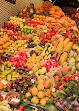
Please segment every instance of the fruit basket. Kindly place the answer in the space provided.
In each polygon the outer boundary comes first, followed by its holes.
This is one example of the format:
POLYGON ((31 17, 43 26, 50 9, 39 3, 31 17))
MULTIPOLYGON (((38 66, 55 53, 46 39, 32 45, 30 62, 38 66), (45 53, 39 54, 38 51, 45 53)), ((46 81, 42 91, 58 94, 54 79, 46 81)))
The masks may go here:
MULTIPOLYGON (((79 111, 79 56, 79 30, 77 26, 77 24, 74 20, 74 18, 72 21, 72 15, 70 16, 58 6, 54 5, 49 1, 42 2, 39 6, 39 1, 37 7, 36 6, 36 0, 34 3, 30 3, 25 6, 24 8, 20 9, 19 10, 20 6, 18 6, 18 12, 13 15, 9 16, 8 20, 4 21, 3 26, 0 30, 0 111, 34 111, 79 111)), ((74 16, 78 18, 78 13, 74 16)), ((15 6, 17 6, 17 1, 15 6)))

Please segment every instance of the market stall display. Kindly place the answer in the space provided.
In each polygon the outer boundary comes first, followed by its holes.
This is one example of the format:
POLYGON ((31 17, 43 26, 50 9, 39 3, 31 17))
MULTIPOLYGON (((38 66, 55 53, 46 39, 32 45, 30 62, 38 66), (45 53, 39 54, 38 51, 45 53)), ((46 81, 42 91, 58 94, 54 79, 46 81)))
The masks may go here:
MULTIPOLYGON (((65 14, 59 6, 53 6, 51 2, 45 1, 43 5, 34 9, 34 5, 32 4, 25 8, 19 12, 18 16, 11 17, 8 21, 4 23, 4 28, 3 26, 0 30, 0 111, 16 111, 36 111, 34 110, 41 111, 79 111, 79 31, 76 25, 76 22, 67 16, 65 14)), ((76 17, 78 17, 78 14, 76 14, 76 17)))

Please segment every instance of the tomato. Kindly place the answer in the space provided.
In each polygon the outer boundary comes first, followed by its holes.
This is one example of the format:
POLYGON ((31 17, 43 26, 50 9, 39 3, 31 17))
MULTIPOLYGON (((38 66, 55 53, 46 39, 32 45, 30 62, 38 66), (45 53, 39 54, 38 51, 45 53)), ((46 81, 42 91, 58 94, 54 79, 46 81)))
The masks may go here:
POLYGON ((51 38, 52 37, 48 36, 48 40, 51 40, 51 38))
POLYGON ((20 28, 20 25, 16 26, 19 28, 20 28))
POLYGON ((69 34, 72 32, 70 31, 66 32, 69 34))
POLYGON ((72 39, 70 36, 69 39, 72 39))
POLYGON ((42 40, 47 42, 47 40, 46 39, 42 40))
POLYGON ((70 27, 70 31, 73 31, 72 27, 71 29, 70 27))
POLYGON ((65 77, 64 80, 65 82, 69 82, 70 81, 70 77, 65 77))
POLYGON ((13 23, 10 24, 13 26, 13 23))
POLYGON ((7 22, 4 22, 5 25, 7 25, 7 22))
POLYGON ((44 34, 43 39, 46 39, 48 37, 45 35, 44 34))
POLYGON ((63 81, 60 81, 61 86, 63 83, 63 81))
POLYGON ((52 25, 51 27, 53 30, 54 26, 54 25, 52 25))
POLYGON ((62 85, 58 85, 57 88, 59 90, 61 86, 62 85))
POLYGON ((50 36, 50 33, 46 33, 47 36, 50 36))
POLYGON ((15 37, 17 34, 18 33, 14 33, 15 37))
POLYGON ((53 32, 52 31, 51 36, 54 36, 56 34, 53 32))
POLYGON ((53 32, 55 32, 56 34, 57 30, 56 27, 55 29, 54 27, 53 32))
POLYGON ((59 34, 59 32, 56 32, 56 34, 59 34))
POLYGON ((73 36, 73 33, 70 33, 70 36, 73 36))
POLYGON ((66 37, 67 34, 68 33, 64 33, 66 37))
POLYGON ((79 40, 77 39, 73 39, 75 42, 79 40))
POLYGON ((23 106, 20 106, 17 110, 23 111, 23 106))
POLYGON ((23 34, 20 33, 17 35, 21 36, 23 34))
POLYGON ((51 29, 48 29, 48 32, 51 33, 51 29))
POLYGON ((66 35, 66 39, 67 38, 70 36, 66 35))
POLYGON ((42 37, 41 39, 40 37, 40 41, 43 41, 42 37))
POLYGON ((73 42, 73 46, 75 43, 76 42, 73 42))
POLYGON ((5 28, 3 27, 2 27, 3 29, 5 28))
POLYGON ((77 38, 77 35, 73 35, 72 38, 77 38))
POLYGON ((13 28, 16 29, 16 25, 14 25, 13 28))

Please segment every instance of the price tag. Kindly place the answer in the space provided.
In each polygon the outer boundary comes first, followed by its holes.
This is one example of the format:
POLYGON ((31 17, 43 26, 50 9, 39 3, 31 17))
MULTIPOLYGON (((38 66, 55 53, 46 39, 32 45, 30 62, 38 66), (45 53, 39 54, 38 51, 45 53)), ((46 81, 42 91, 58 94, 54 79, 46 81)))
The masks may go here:
POLYGON ((8 83, 4 80, 2 80, 2 83, 5 85, 8 83))

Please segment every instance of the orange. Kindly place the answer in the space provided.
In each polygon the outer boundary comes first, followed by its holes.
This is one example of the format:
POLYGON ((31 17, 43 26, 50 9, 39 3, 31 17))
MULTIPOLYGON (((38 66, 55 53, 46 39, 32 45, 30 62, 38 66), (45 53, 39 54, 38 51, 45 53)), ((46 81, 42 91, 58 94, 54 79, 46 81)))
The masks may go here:
POLYGON ((2 46, 0 46, 0 51, 2 48, 2 46))
POLYGON ((47 89, 45 93, 45 96, 50 96, 51 93, 51 89, 47 89))
POLYGON ((50 81, 46 80, 44 83, 44 87, 47 88, 49 88, 51 84, 50 85, 50 81))
POLYGON ((4 51, 2 50, 0 50, 0 53, 4 53, 4 51))

